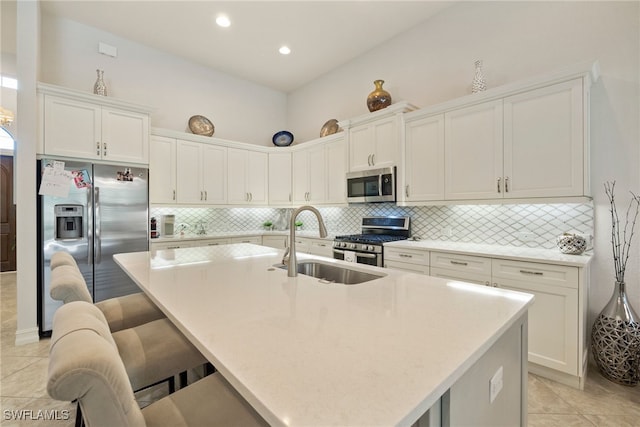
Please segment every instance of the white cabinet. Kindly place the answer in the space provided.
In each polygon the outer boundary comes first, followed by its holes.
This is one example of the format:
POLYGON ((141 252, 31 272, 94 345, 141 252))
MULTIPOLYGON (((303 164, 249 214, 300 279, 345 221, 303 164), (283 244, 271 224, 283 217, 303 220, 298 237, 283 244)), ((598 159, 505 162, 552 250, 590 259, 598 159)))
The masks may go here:
POLYGON ((589 195, 588 182, 583 176, 586 167, 585 158, 584 128, 586 123, 583 98, 583 83, 581 78, 504 98, 504 178, 506 187, 504 196, 512 198, 569 196, 589 195))
POLYGON ((355 171, 395 166, 400 162, 400 145, 403 127, 402 113, 416 108, 405 102, 400 102, 378 111, 339 123, 348 134, 349 160, 349 171, 355 171))
POLYGON ((501 198, 503 189, 502 176, 503 159, 502 154, 502 100, 497 100, 445 113, 445 196, 446 200, 467 199, 482 199, 501 198))
POLYGON ((227 148, 218 146, 188 141, 177 140, 177 153, 177 202, 187 204, 225 204, 227 200, 226 187, 227 148))
POLYGON ((410 113, 406 116, 405 131, 404 175, 400 174, 400 181, 404 176, 404 185, 399 186, 398 196, 399 200, 408 202, 419 201, 444 200, 445 196, 444 191, 445 145, 444 114, 434 116, 424 117, 410 113), (412 119, 408 117, 413 114, 412 119))
POLYGON ((345 180, 347 160, 346 142, 344 136, 340 134, 309 143, 303 144, 308 146, 297 149, 292 153, 293 163, 292 171, 293 187, 293 204, 346 204, 346 180, 345 180))
POLYGON ((242 149, 228 148, 228 200, 229 204, 234 204, 247 205, 256 204, 267 205, 268 160, 267 153, 242 149))
POLYGON ((323 257, 333 258, 333 248, 331 240, 317 239, 311 239, 309 249, 309 253, 314 255, 325 256, 323 257))
POLYGON ((293 152, 293 201, 297 204, 303 204, 312 203, 316 204, 325 202, 326 196, 326 188, 327 184, 326 177, 326 160, 325 149, 323 145, 314 145, 311 147, 298 150, 293 152))
POLYGON ((388 247, 383 247, 384 253, 384 267, 399 270, 429 275, 429 251, 420 249, 388 247))
POLYGON ((149 173, 149 198, 151 203, 175 204, 177 199, 176 143, 176 139, 157 136, 152 136, 150 144, 149 173))
POLYGON ((437 252, 431 252, 430 258, 431 268, 430 276, 456 280, 490 286, 492 277, 491 274, 492 259, 483 257, 437 252))
POLYGON ((230 239, 226 238, 217 238, 213 239, 209 239, 201 240, 194 241, 194 246, 198 247, 207 246, 213 246, 224 245, 230 243, 230 239))
POLYGON ((588 195, 589 187, 585 174, 588 164, 586 160, 585 125, 588 121, 583 93, 583 78, 520 93, 512 96, 446 112, 445 119, 445 194, 446 200, 557 197, 573 197, 588 195))
POLYGON ((563 266, 495 259, 493 263, 493 281, 498 287, 535 294, 535 301, 529 311, 529 361, 539 366, 566 373, 574 377, 582 377, 586 358, 585 344, 586 338, 585 334, 580 332, 579 319, 579 312, 587 307, 580 308, 579 290, 581 290, 578 267, 563 266))
POLYGON ((287 206, 291 205, 292 199, 292 155, 289 151, 284 153, 268 153, 268 186, 269 190, 268 194, 269 206, 287 206))
POLYGON ((274 248, 281 249, 285 249, 288 245, 288 237, 284 235, 274 235, 270 236, 262 235, 262 245, 274 248))
POLYGON ((42 147, 43 154, 85 159, 142 164, 149 164, 149 111, 145 107, 65 89, 49 85, 39 84, 38 89, 42 99, 41 115, 42 147))

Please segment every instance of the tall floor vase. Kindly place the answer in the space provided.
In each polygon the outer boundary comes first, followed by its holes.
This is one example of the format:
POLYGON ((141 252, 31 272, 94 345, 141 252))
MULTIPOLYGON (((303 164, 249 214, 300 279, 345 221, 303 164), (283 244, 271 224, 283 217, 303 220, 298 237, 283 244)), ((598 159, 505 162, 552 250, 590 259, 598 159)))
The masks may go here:
POLYGON ((636 386, 640 380, 640 319, 627 300, 624 282, 616 282, 613 296, 598 316, 592 330, 592 341, 591 345, 594 358, 599 369, 604 377, 614 382, 628 386, 636 386))

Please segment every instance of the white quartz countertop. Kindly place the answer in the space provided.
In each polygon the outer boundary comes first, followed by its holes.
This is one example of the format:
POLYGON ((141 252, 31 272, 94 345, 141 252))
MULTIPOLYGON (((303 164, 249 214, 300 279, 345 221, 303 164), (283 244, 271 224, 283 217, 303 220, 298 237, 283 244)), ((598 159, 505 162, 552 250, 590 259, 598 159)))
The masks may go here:
POLYGON ((427 240, 404 240, 385 244, 384 246, 390 248, 398 248, 430 250, 468 255, 491 257, 533 262, 542 262, 546 263, 580 267, 586 267, 590 262, 593 256, 590 252, 586 252, 581 255, 575 255, 563 254, 556 249, 530 248, 482 244, 427 240))
POLYGON ((532 295, 324 258, 298 253, 298 260, 315 259, 359 270, 383 274, 382 278, 356 285, 327 284, 308 276, 287 277, 287 271, 272 267, 282 259, 282 250, 249 244, 234 244, 220 246, 133 253, 116 255, 114 259, 203 353, 225 377, 270 424, 300 426, 377 426, 410 425, 432 406, 528 308, 533 301, 532 295))

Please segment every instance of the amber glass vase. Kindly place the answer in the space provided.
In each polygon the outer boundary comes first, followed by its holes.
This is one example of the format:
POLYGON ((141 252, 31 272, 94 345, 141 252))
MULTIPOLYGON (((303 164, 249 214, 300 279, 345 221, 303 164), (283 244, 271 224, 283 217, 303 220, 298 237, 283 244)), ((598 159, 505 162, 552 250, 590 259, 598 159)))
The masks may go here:
POLYGON ((382 80, 374 80, 375 90, 368 95, 367 100, 367 105, 370 112, 373 112, 387 107, 392 104, 392 100, 391 95, 387 91, 382 88, 384 81, 382 80))

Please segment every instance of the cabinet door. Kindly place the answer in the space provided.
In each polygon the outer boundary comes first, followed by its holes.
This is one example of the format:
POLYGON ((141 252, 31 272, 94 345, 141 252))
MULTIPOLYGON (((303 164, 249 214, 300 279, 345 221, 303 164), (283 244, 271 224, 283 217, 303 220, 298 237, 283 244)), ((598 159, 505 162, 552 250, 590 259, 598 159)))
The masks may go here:
POLYGON ((379 168, 393 166, 397 165, 399 147, 398 144, 399 139, 397 121, 399 120, 395 117, 388 118, 376 121, 373 125, 373 143, 374 149, 371 161, 372 167, 379 168))
POLYGON ((201 144, 192 142, 178 140, 176 148, 177 190, 177 203, 201 204, 204 203, 204 197, 201 179, 202 175, 201 144))
POLYGON ((582 78, 506 98, 504 104, 504 178, 508 184, 504 197, 534 197, 581 196, 585 194, 583 183, 584 163, 584 141, 583 128, 584 119, 582 78))
POLYGON ((312 148, 308 151, 309 187, 308 202, 317 204, 318 203, 323 203, 326 199, 327 176, 326 171, 327 168, 326 163, 325 148, 323 144, 312 148))
POLYGON ((56 155, 87 159, 100 159, 102 151, 101 130, 101 110, 99 106, 89 103, 61 98, 45 94, 44 101, 44 153, 50 155, 56 155))
POLYGON ((326 179, 327 185, 325 202, 332 204, 346 204, 346 181, 345 177, 347 172, 347 151, 345 139, 340 139, 330 143, 326 147, 326 156, 327 160, 326 179))
POLYGON ((578 290, 574 289, 527 282, 507 281, 503 279, 497 279, 496 283, 501 288, 529 293, 535 295, 535 303, 529 308, 528 335, 528 361, 576 376, 580 374, 577 369, 578 365, 578 290))
POLYGON ((138 163, 149 164, 149 115, 122 110, 119 110, 103 107, 102 110, 102 158, 105 160, 123 162, 138 163))
POLYGON ((400 194, 406 201, 417 201, 444 200, 444 166, 445 158, 444 151, 445 147, 444 120, 444 115, 433 116, 407 123, 405 127, 405 182, 404 195, 400 194))
POLYGON ((309 160, 309 149, 303 149, 298 151, 293 152, 292 159, 293 162, 292 167, 292 177, 293 181, 292 185, 293 189, 293 202, 296 204, 303 204, 308 202, 309 186, 309 170, 308 166, 309 160))
POLYGON ((228 202, 231 204, 247 204, 249 201, 249 196, 246 183, 247 152, 244 150, 228 148, 227 158, 228 178, 227 184, 228 192, 227 190, 228 202))
POLYGON ((177 175, 176 168, 176 139, 154 136, 151 141, 149 176, 149 183, 150 203, 176 203, 176 179, 177 175))
POLYGON ((253 204, 259 204, 266 205, 268 201, 268 158, 266 153, 249 151, 247 155, 247 189, 250 195, 249 202, 253 204))
POLYGON ((287 236, 262 236, 262 245, 274 248, 283 249, 287 248, 287 236))
POLYGON ((487 286, 491 286, 491 275, 483 275, 471 272, 458 270, 441 268, 432 266, 430 270, 430 275, 435 277, 476 284, 487 286))
POLYGON ((208 204, 226 204, 227 200, 227 148, 204 144, 201 146, 202 176, 201 181, 204 194, 204 202, 208 204))
POLYGON ((355 126, 349 130, 349 166, 350 171, 364 170, 373 168, 371 162, 371 158, 374 152, 373 129, 369 123, 365 125, 355 126))
POLYGON ((503 166, 502 143, 503 132, 502 127, 502 100, 497 100, 450 112, 445 114, 445 198, 450 200, 463 199, 487 199, 503 197, 502 166, 503 166))
POLYGON ((287 206, 292 204, 292 158, 291 153, 269 153, 268 157, 269 163, 269 176, 268 180, 269 190, 268 196, 269 200, 269 204, 274 206, 281 205, 287 206))

